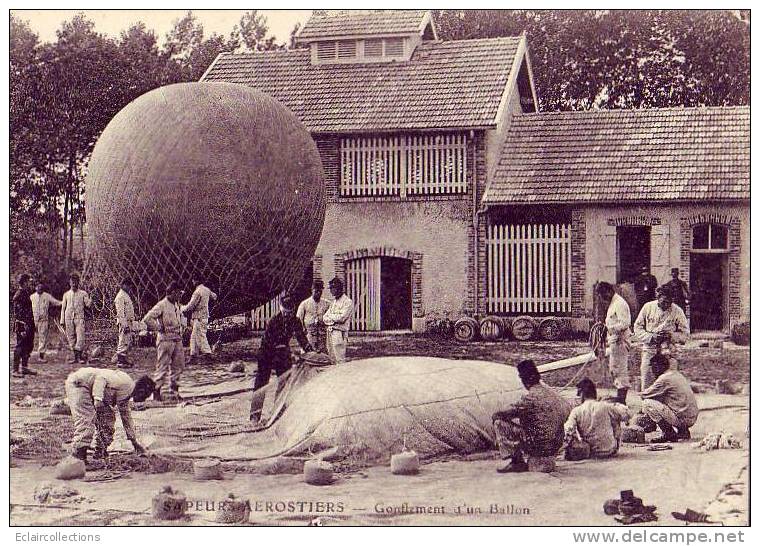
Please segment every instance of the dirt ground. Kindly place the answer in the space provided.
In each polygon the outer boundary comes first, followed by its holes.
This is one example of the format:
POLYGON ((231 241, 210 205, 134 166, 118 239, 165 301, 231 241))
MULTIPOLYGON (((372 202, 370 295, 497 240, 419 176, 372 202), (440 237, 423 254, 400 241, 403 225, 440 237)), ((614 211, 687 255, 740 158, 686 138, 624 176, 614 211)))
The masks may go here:
MULTIPOLYGON (((333 485, 319 488, 302 483, 299 464, 287 467, 286 474, 264 475, 255 469, 227 467, 223 482, 199 482, 193 479, 188 462, 153 458, 148 462, 115 456, 113 468, 67 483, 78 495, 44 503, 34 499, 34 491, 42 482, 65 483, 53 479, 53 464, 63 456, 73 428, 68 417, 47 415, 50 402, 63 397, 63 381, 76 366, 66 363, 67 351, 59 351, 42 364, 34 356, 30 365, 40 373, 37 377, 11 380, 11 432, 25 441, 11 451, 11 524, 16 525, 154 525, 147 499, 167 483, 183 491, 193 504, 182 525, 213 525, 217 504, 231 492, 251 502, 253 524, 281 525, 330 524, 611 525, 616 522, 600 510, 603 501, 631 488, 649 504, 657 504, 660 524, 677 525, 669 512, 689 508, 706 511, 727 524, 747 524, 747 476, 748 453, 746 449, 704 452, 694 448, 694 443, 680 443, 668 452, 649 452, 644 445, 625 444, 618 459, 589 462, 559 462, 554 474, 496 475, 497 453, 486 453, 464 460, 454 457, 425 464, 419 476, 393 476, 387 467, 379 466, 342 473, 333 485)), ((423 355, 514 363, 530 357, 540 364, 588 351, 586 342, 481 342, 466 344, 425 336, 354 337, 348 349, 349 359, 386 355, 423 355)), ((704 348, 693 342, 679 353, 680 369, 691 379, 711 386, 717 379, 746 384, 749 376, 749 350, 745 347, 704 348)), ((708 432, 729 431, 744 440, 747 432, 749 396, 699 394, 701 416, 693 431, 695 441, 708 432)), ((211 384, 227 379, 243 377, 226 371, 230 361, 246 360, 248 374, 255 368, 256 337, 225 345, 212 363, 191 365, 183 376, 183 385, 211 384)), ((155 348, 137 348, 132 351, 133 376, 152 371, 155 362, 155 348)), ((93 366, 109 366, 115 339, 107 332, 96 332, 93 338, 103 340, 105 354, 93 366)), ((578 370, 564 370, 546 375, 548 383, 562 386, 573 380, 578 370)), ((631 357, 631 371, 635 376, 639 355, 631 357)), ((586 372, 604 379, 601 369, 586 372)))

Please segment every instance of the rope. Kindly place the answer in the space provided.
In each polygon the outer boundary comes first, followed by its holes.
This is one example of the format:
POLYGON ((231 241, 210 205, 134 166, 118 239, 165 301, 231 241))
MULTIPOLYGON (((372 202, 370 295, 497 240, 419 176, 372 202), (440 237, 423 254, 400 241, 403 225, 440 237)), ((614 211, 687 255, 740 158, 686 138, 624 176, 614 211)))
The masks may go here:
MULTIPOLYGON (((592 350, 596 355, 598 359, 604 358, 606 350, 607 329, 603 322, 597 322, 591 326, 589 337, 589 344, 592 350)), ((568 382, 563 387, 559 387, 558 390, 565 390, 575 383, 576 380, 593 360, 582 365, 568 382)))

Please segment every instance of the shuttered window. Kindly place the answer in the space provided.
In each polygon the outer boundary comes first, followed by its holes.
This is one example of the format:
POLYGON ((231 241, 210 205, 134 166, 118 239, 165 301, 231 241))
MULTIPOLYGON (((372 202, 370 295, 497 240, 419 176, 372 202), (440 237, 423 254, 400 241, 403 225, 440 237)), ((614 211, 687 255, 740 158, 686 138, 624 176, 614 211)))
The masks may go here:
POLYGON ((387 57, 394 56, 392 57, 402 56, 404 53, 404 38, 385 38, 385 48, 384 55, 387 57))
POLYGON ((405 135, 381 137, 350 137, 341 139, 341 172, 340 195, 347 197, 378 196, 394 196, 462 194, 467 192, 467 134, 449 133, 437 135, 405 135))
POLYGON ((338 48, 337 55, 339 59, 346 59, 355 58, 357 54, 356 40, 343 40, 338 42, 338 48))
POLYGON ((336 42, 332 41, 326 41, 322 42, 317 42, 317 58, 320 60, 330 60, 336 58, 336 42))
POLYGON ((381 57, 383 54, 383 39, 369 39, 364 41, 364 57, 381 57))

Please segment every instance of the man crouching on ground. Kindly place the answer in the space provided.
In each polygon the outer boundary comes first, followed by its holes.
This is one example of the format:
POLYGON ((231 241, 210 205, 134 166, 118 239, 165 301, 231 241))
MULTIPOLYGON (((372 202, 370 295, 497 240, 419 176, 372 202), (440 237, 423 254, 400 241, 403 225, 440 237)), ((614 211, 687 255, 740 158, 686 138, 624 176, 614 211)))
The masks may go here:
POLYGON ((643 415, 638 416, 637 423, 647 432, 653 432, 656 425, 662 432, 662 436, 653 439, 651 443, 664 443, 690 439, 690 429, 696 422, 699 411, 696 398, 686 377, 678 371, 672 368, 670 359, 662 354, 653 356, 650 363, 652 371, 656 379, 650 387, 641 392, 642 404, 641 411, 643 415))
POLYGON ((627 407, 621 403, 597 400, 597 393, 596 386, 591 379, 584 378, 577 384, 578 394, 581 398, 581 404, 572 409, 569 417, 564 426, 565 430, 565 452, 567 460, 581 460, 589 457, 598 458, 609 458, 617 455, 619 449, 621 436, 621 422, 628 422, 630 416, 627 407))
POLYGON ((564 424, 570 413, 570 404, 552 389, 543 384, 535 363, 531 360, 526 360, 519 363, 517 367, 519 377, 528 392, 509 409, 494 413, 492 417, 499 449, 504 459, 510 458, 512 462, 496 470, 500 473, 521 472, 528 472, 528 464, 523 456, 548 457, 556 456, 563 444, 564 434, 564 424))
POLYGON ((137 442, 129 406, 130 398, 138 402, 146 400, 154 390, 153 381, 147 376, 142 376, 135 383, 129 375, 122 371, 88 367, 79 369, 68 376, 65 383, 65 391, 74 422, 75 430, 72 442, 73 456, 86 462, 88 450, 95 435, 95 458, 105 458, 107 450, 113 439, 115 428, 115 419, 114 406, 118 411, 127 437, 131 442, 136 453, 143 454, 145 449, 137 442))

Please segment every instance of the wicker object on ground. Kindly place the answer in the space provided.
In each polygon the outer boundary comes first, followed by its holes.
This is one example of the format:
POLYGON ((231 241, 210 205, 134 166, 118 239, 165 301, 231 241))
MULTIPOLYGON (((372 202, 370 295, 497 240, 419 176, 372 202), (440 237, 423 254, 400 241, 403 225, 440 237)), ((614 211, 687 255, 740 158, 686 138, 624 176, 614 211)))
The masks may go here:
POLYGON ((103 305, 110 305, 124 276, 135 282, 138 312, 143 313, 163 296, 168 282, 176 279, 189 290, 192 277, 198 276, 220 296, 210 311, 214 317, 246 312, 295 284, 301 277, 316 248, 324 222, 325 191, 321 161, 314 141, 293 114, 277 101, 246 86, 220 83, 182 83, 156 89, 136 99, 115 116, 98 139, 88 166, 86 211, 88 224, 86 286, 103 305))

